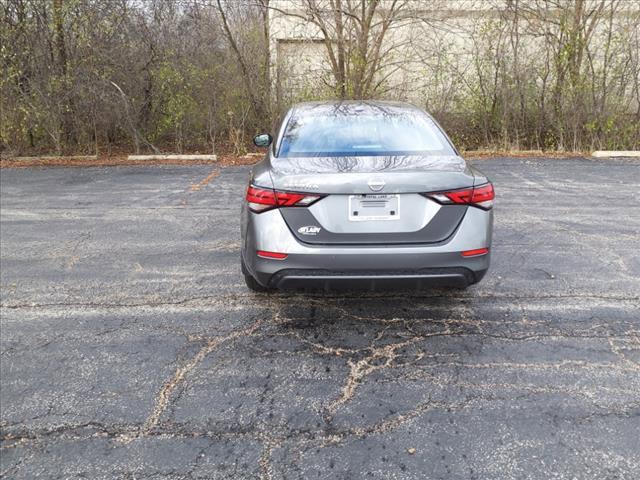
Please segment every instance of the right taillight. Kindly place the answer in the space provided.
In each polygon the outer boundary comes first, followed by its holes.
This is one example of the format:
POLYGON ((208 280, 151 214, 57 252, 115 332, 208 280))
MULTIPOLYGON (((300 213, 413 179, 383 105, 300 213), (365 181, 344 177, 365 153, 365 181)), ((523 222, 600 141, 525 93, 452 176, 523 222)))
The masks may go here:
POLYGON ((308 206, 323 197, 320 195, 311 195, 303 193, 281 191, 253 186, 249 185, 246 194, 246 199, 249 209, 257 214, 277 207, 308 206))
POLYGON ((470 188, 445 192, 425 193, 424 195, 442 204, 458 204, 475 206, 487 210, 492 208, 495 195, 492 183, 486 184, 470 188))

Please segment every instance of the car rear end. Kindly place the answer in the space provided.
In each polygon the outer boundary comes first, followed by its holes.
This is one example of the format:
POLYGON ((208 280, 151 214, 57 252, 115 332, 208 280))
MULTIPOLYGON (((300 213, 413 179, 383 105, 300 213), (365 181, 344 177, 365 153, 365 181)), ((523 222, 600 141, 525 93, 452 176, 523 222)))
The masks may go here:
MULTIPOLYGON (((278 140, 263 162, 254 168, 243 207, 243 268, 260 286, 270 288, 373 289, 438 287, 442 286, 465 287, 480 280, 489 267, 493 214, 493 187, 483 175, 469 168, 434 122, 423 113, 410 110, 409 114, 430 125, 433 138, 418 144, 416 149, 397 150, 397 144, 404 145, 407 139, 388 139, 388 135, 403 135, 392 129, 406 125, 391 125, 391 132, 375 135, 373 143, 350 132, 347 145, 358 150, 343 151, 311 144, 311 155, 294 141, 287 152, 287 120, 278 140)), ((352 125, 352 119, 359 114, 375 119, 381 112, 366 105, 359 111, 349 108, 343 112, 345 125, 352 125)), ((323 123, 311 115, 306 121, 318 129, 319 143, 331 133, 322 129, 323 123)), ((406 106, 382 104, 387 115, 406 115, 406 106)), ((375 128, 362 120, 363 136, 375 128)), ((296 135, 304 136, 304 121, 300 121, 296 135)), ((343 148, 344 140, 339 140, 337 148, 343 148)))

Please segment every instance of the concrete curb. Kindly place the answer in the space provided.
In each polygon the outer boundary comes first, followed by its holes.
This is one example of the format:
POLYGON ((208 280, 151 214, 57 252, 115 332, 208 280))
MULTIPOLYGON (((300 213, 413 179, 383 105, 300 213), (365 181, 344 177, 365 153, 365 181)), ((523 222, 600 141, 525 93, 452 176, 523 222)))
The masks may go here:
POLYGON ((202 160, 217 161, 217 155, 202 155, 198 154, 194 155, 190 154, 180 155, 176 155, 172 154, 170 155, 128 155, 127 159, 130 160, 196 160, 202 160))
POLYGON ((0 157, 0 158, 4 160, 27 161, 50 160, 88 160, 97 160, 97 155, 78 155, 74 156, 22 156, 24 157, 4 156, 0 157))
POLYGON ((640 151, 595 151, 592 153, 592 157, 600 158, 617 157, 621 157, 640 158, 640 151))

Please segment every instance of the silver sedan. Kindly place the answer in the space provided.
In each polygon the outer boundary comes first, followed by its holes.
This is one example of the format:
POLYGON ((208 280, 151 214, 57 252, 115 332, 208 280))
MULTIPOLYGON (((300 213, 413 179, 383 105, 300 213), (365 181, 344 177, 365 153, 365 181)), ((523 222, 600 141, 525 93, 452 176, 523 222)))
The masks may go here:
POLYGON ((467 164, 435 120, 421 109, 408 104, 372 101, 303 103, 295 106, 286 114, 275 140, 269 133, 254 137, 255 145, 268 148, 265 158, 253 167, 242 210, 242 236, 241 267, 248 287, 256 292, 279 288, 345 289, 415 289, 448 286, 463 288, 481 280, 489 268, 492 233, 494 192, 492 184, 482 173, 467 164))

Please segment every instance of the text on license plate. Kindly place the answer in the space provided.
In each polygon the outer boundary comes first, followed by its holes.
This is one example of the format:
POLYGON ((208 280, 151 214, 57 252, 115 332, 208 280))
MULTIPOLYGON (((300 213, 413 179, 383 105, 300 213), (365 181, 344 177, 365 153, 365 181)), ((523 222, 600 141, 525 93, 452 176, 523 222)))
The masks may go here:
POLYGON ((353 195, 349 196, 349 220, 354 221, 394 220, 400 219, 400 200, 399 195, 387 194, 362 194, 360 195, 353 195))

